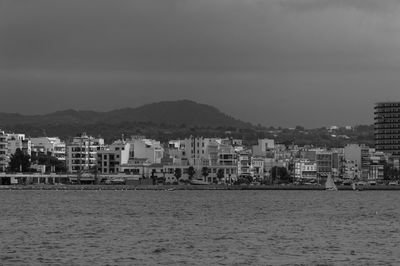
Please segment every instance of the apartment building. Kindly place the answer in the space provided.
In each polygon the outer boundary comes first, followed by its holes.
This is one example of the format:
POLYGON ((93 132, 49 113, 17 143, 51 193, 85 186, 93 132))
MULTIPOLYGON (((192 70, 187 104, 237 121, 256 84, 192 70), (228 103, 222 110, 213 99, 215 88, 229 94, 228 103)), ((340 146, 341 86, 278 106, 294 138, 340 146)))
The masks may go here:
POLYGON ((32 154, 41 155, 41 154, 45 155, 49 155, 54 157, 61 161, 65 161, 66 159, 66 144, 57 137, 39 137, 37 138, 32 138, 30 139, 32 146, 32 154))
POLYGON ((375 143, 375 147, 377 151, 388 153, 395 157, 400 158, 400 102, 381 102, 375 104, 374 118, 375 122, 374 127, 375 143))
POLYGON ((97 154, 97 161, 98 173, 107 174, 115 174, 119 173, 121 169, 121 165, 128 163, 130 154, 130 144, 124 141, 120 140, 113 143, 108 147, 98 151, 97 154))
POLYGON ((294 175, 295 179, 316 179, 317 177, 317 163, 309 160, 303 159, 299 159, 294 162, 294 175))
POLYGON ((4 131, 0 130, 0 172, 4 172, 8 166, 8 148, 7 135, 4 131))
POLYGON ((66 150, 66 159, 67 171, 70 173, 79 173, 92 171, 97 168, 97 152, 104 148, 104 139, 100 138, 95 138, 91 136, 87 136, 84 132, 82 135, 77 137, 73 138, 72 142, 67 145, 66 150))
POLYGON ((130 158, 144 158, 148 159, 150 163, 161 163, 161 159, 163 158, 164 154, 164 150, 159 141, 149 139, 141 138, 133 138, 131 139, 126 142, 130 144, 130 158))
POLYGON ((388 158, 386 158, 386 155, 382 152, 374 152, 369 158, 370 162, 369 163, 369 167, 368 180, 383 180, 384 178, 384 173, 385 163, 387 162, 388 158))
POLYGON ((15 153, 17 149, 19 149, 24 153, 28 155, 31 155, 31 141, 28 139, 26 139, 25 134, 18 134, 10 133, 12 134, 7 134, 7 141, 8 143, 7 148, 7 152, 9 156, 15 153))
POLYGON ((253 156, 265 157, 272 158, 274 157, 275 141, 272 139, 259 139, 258 142, 258 144, 253 146, 252 148, 252 152, 253 156))
POLYGON ((349 163, 354 163, 355 167, 357 167, 359 172, 362 179, 367 179, 369 174, 370 155, 369 150, 370 150, 368 146, 356 144, 349 144, 345 146, 343 150, 344 156, 345 161, 349 163))

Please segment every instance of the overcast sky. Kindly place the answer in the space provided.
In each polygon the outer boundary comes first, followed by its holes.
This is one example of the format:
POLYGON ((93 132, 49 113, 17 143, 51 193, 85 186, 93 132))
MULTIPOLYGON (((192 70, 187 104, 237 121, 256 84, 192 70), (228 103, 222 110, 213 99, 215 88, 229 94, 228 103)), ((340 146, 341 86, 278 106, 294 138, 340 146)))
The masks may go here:
POLYGON ((118 108, 139 106, 143 104, 165 100, 188 99, 213 105, 225 112, 243 120, 264 125, 317 127, 331 125, 371 124, 373 120, 373 102, 400 99, 400 1, 394 0, 135 0, 24 0, 0 0, 0 112, 43 113, 72 108, 105 111, 118 108))

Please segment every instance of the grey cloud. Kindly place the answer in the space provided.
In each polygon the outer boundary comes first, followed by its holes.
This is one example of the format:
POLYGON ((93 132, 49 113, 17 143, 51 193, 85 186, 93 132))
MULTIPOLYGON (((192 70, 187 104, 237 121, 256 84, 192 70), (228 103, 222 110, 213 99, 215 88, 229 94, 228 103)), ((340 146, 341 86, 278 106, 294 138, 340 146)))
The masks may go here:
POLYGON ((0 98, 1 111, 42 112, 68 108, 89 109, 110 109, 138 105, 155 101, 187 98, 215 105, 225 111, 245 120, 262 124, 319 126, 329 122, 354 124, 371 122, 371 104, 385 95, 400 97, 395 89, 400 82, 397 74, 400 68, 399 38, 400 20, 396 14, 397 1, 309 0, 284 1, 238 0, 167 1, 163 0, 83 0, 59 1, 55 0, 21 1, 5 0, 0 2, 0 89, 10 96, 0 98), (17 104, 20 94, 31 100, 22 106, 17 104))
POLYGON ((293 9, 299 11, 306 11, 318 9, 332 8, 353 8, 362 11, 370 13, 385 12, 390 12, 390 13, 398 11, 400 6, 400 2, 396 0, 383 0, 379 1, 373 0, 280 0, 280 5, 286 8, 293 9))

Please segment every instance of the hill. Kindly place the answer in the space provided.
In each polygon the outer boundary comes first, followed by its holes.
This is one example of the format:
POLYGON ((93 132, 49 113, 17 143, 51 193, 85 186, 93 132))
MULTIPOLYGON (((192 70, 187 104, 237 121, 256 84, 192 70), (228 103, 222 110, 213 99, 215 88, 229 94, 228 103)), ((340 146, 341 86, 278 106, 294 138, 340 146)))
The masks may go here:
POLYGON ((178 101, 167 101, 149 104, 134 108, 127 108, 104 112, 68 110, 60 111, 43 115, 23 115, 15 113, 0 113, 0 128, 25 133, 29 136, 43 135, 43 132, 65 138, 73 136, 80 132, 84 131, 94 134, 105 134, 111 138, 118 137, 122 134, 142 134, 155 130, 168 131, 178 128, 247 128, 252 127, 251 123, 246 123, 223 113, 213 106, 202 104, 187 100, 182 100, 178 101))

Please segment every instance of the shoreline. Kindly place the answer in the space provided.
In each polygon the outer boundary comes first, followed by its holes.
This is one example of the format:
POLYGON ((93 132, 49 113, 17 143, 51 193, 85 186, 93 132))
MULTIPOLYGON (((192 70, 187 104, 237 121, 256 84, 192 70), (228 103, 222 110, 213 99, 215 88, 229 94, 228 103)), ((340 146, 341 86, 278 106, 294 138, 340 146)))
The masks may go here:
MULTIPOLYGON (((304 190, 321 191, 325 190, 324 186, 316 186, 280 185, 271 185, 251 186, 233 185, 229 186, 225 185, 140 185, 136 186, 130 185, 68 185, 59 184, 55 185, 0 185, 0 191, 11 190, 56 190, 69 191, 110 190, 108 191, 115 190, 119 191, 130 190, 141 190, 164 191, 193 190, 270 190, 286 190, 299 191, 304 190)), ((377 185, 375 186, 359 186, 356 191, 394 191, 400 190, 400 186, 377 185)), ((338 191, 354 191, 351 186, 338 186, 338 191)))

